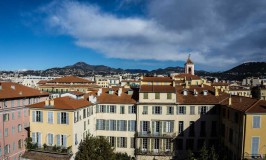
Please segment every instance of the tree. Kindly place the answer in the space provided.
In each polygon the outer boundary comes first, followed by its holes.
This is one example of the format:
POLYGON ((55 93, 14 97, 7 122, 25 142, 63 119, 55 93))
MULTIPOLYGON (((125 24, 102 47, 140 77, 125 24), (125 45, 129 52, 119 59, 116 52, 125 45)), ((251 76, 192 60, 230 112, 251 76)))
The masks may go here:
POLYGON ((187 160, 195 160, 195 156, 193 152, 190 150, 188 150, 187 160))
POLYGON ((85 139, 79 144, 78 151, 76 154, 75 160, 96 160, 94 159, 101 160, 131 160, 131 157, 126 153, 114 153, 114 149, 111 146, 107 139, 106 139, 102 137, 94 137, 91 135, 87 135, 85 139))
POLYGON ((205 142, 202 148, 201 147, 200 154, 198 160, 207 160, 209 158, 208 153, 208 151, 206 147, 206 146, 205 142))
POLYGON ((96 160, 94 159, 101 160, 115 160, 115 156, 114 150, 106 139, 102 137, 94 137, 91 135, 87 135, 85 139, 79 144, 78 151, 76 154, 75 160, 96 160))
POLYGON ((212 146, 210 151, 210 155, 209 160, 218 160, 219 158, 219 157, 215 150, 214 146, 212 146))

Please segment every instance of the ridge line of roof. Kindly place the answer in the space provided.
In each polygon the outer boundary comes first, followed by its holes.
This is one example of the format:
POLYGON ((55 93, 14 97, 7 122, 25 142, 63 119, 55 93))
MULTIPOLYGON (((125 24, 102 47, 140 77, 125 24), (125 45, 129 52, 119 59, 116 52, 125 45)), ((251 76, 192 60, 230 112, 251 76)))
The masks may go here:
POLYGON ((262 100, 259 99, 249 107, 244 111, 245 113, 249 111, 247 110, 249 110, 262 100))

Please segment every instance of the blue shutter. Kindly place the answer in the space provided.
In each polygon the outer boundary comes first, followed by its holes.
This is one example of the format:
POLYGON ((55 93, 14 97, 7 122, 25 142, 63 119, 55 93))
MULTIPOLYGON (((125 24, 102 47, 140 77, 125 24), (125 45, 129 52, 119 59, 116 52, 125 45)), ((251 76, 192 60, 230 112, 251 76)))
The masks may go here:
POLYGON ((57 135, 57 146, 61 146, 60 141, 60 135, 57 135))
POLYGON ((182 106, 184 107, 184 114, 186 114, 186 106, 182 106))
POLYGON ((41 133, 39 132, 37 132, 38 138, 38 146, 41 147, 41 133))
POLYGON ((66 124, 69 124, 69 113, 66 113, 66 124))
POLYGON ((63 146, 66 147, 67 145, 67 140, 66 135, 63 135, 63 146))
POLYGON ((159 109, 160 107, 160 114, 162 114, 162 107, 160 105, 159 109))
POLYGON ((61 112, 57 112, 57 124, 60 124, 61 120, 61 112))
POLYGON ((179 106, 177 106, 176 109, 176 114, 179 114, 179 106))
POLYGON ((99 105, 97 103, 96 108, 96 113, 99 113, 99 105))
POLYGON ((114 106, 114 113, 116 113, 116 106, 114 106))
POLYGON ((35 143, 36 143, 36 133, 34 132, 32 132, 32 142, 35 143))
POLYGON ((152 114, 155 114, 155 106, 152 106, 152 114))
POLYGON ((140 121, 140 131, 143 132, 143 121, 140 121))
POLYGON ((32 111, 32 122, 35 122, 36 120, 36 111, 32 111))
POLYGON ((131 120, 129 120, 128 123, 128 131, 131 131, 131 120))
POLYGON ((40 111, 40 121, 43 122, 43 113, 44 112, 40 111))
POLYGON ((132 113, 131 112, 131 106, 128 106, 128 114, 132 113))
POLYGON ((259 148, 259 137, 252 137, 252 152, 251 150, 252 154, 258 154, 259 148))

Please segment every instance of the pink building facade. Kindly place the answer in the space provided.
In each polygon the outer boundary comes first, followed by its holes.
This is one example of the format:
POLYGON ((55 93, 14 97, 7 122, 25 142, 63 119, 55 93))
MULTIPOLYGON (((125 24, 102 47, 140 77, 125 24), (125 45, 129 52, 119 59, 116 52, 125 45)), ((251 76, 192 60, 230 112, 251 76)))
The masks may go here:
POLYGON ((39 102, 44 101, 49 98, 49 94, 46 92, 41 92, 38 90, 23 86, 15 83, 7 82, 0 82, 0 159, 15 160, 19 160, 21 155, 25 152, 25 140, 28 136, 29 132, 29 112, 25 105, 33 104, 39 102))

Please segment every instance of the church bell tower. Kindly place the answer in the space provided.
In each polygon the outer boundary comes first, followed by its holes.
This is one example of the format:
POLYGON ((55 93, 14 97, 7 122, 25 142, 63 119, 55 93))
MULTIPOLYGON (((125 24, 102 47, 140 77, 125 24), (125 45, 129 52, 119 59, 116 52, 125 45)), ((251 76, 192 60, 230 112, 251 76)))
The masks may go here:
POLYGON ((185 72, 186 74, 190 74, 194 75, 194 64, 191 60, 190 57, 190 53, 184 67, 185 68, 185 72))

